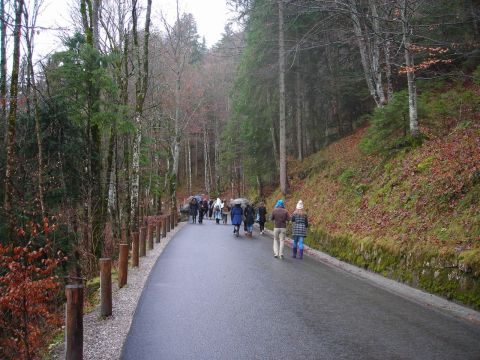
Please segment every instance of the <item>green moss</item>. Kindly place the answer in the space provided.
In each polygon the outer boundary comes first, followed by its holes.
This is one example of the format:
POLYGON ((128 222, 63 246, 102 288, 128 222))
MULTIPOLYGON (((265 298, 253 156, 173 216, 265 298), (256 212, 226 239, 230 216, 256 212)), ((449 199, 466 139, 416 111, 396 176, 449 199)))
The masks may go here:
POLYGON ((475 308, 480 310, 480 250, 465 251, 458 256, 452 252, 439 252, 438 248, 432 246, 418 245, 410 249, 403 248, 396 242, 388 238, 380 239, 365 238, 355 239, 348 235, 344 236, 332 236, 318 228, 310 232, 305 242, 308 246, 325 252, 344 261, 349 262, 363 268, 371 270, 398 281, 404 282, 450 299, 460 301, 475 308))
POLYGON ((421 161, 421 162, 417 164, 417 170, 420 172, 425 172, 430 169, 433 162, 435 158, 434 156, 429 156, 421 161))
POLYGON ((360 184, 355 187, 355 191, 357 194, 358 195, 363 195, 368 191, 369 187, 369 185, 367 184, 360 184))
POLYGON ((474 276, 479 276, 480 278, 480 249, 473 249, 475 250, 470 250, 464 251, 459 254, 459 266, 460 266, 467 272, 472 272, 474 276))

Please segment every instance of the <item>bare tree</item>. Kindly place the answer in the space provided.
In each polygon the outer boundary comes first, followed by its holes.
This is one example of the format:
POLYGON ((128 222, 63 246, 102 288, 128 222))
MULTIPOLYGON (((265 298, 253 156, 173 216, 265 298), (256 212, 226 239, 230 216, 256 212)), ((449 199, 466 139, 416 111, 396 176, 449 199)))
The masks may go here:
POLYGON ((40 120, 40 110, 37 92, 34 67, 33 64, 33 54, 35 30, 38 15, 44 0, 34 0, 31 18, 29 20, 29 14, 27 8, 25 8, 25 22, 27 26, 27 30, 25 34, 26 41, 27 55, 28 76, 27 78, 29 82, 28 87, 33 90, 32 97, 34 108, 35 129, 37 145, 38 175, 38 196, 42 218, 46 217, 46 211, 44 203, 43 176, 44 163, 43 159, 42 136, 40 120))
MULTIPOLYGON (((0 66, 0 104, 1 108, 0 119, 0 129, 6 128, 6 114, 7 108, 6 104, 7 86, 7 67, 6 46, 7 24, 6 17, 5 4, 5 0, 0 0, 0 66)), ((6 138, 3 133, 0 135, 2 140, 6 138)))
POLYGON ((22 28, 22 16, 24 8, 24 0, 15 0, 15 23, 14 34, 12 70, 10 86, 10 105, 8 119, 8 126, 6 150, 7 151, 5 177, 4 211, 9 223, 9 233, 12 237, 14 232, 15 221, 12 207, 14 191, 13 190, 13 179, 15 163, 15 145, 16 121, 18 102, 18 89, 20 58, 20 48, 22 28))
POLYGON ((412 136, 417 137, 419 134, 417 108, 417 94, 415 80, 415 66, 412 51, 411 35, 412 33, 411 21, 412 17, 415 12, 415 8, 416 6, 415 1, 403 0, 401 11, 402 34, 405 56, 406 72, 408 85, 409 105, 409 116, 410 132, 412 136))
POLYGON ((143 107, 148 86, 149 64, 149 42, 150 34, 151 14, 152 0, 148 0, 147 5, 147 10, 146 14, 143 44, 143 64, 139 48, 137 24, 138 15, 137 0, 134 0, 132 10, 132 28, 133 44, 136 56, 136 77, 135 90, 136 98, 135 105, 134 122, 136 127, 133 148, 132 173, 131 186, 131 217, 133 228, 138 230, 139 214, 139 197, 140 175, 140 157, 142 133, 141 121, 143 113, 143 107))
POLYGON ((279 135, 279 151, 280 173, 280 188, 282 193, 286 195, 288 190, 287 185, 286 151, 286 121, 285 98, 285 46, 284 31, 285 33, 284 24, 284 5, 283 0, 278 0, 278 7, 279 29, 278 37, 279 47, 279 126, 280 130, 279 135))

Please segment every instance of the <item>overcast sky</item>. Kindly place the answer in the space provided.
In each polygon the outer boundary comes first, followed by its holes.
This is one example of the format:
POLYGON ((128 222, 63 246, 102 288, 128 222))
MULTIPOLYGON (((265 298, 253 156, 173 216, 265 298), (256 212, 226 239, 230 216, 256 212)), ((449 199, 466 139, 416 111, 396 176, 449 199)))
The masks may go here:
MULTIPOLYGON (((38 19, 37 24, 41 29, 39 34, 35 42, 36 52, 39 56, 44 56, 51 52, 56 50, 60 44, 59 37, 62 28, 68 28, 71 22, 70 17, 70 8, 79 0, 45 0, 42 12, 38 19)), ((204 36, 209 47, 215 44, 220 38, 226 24, 232 15, 228 10, 225 0, 179 0, 180 7, 180 11, 192 13, 197 23, 198 32, 202 38, 204 36)), ((175 0, 153 0, 152 11, 152 23, 154 27, 159 28, 160 24, 158 20, 161 12, 164 13, 169 21, 173 23, 175 19, 176 4, 175 0)), ((143 18, 138 22, 143 25, 143 18)))

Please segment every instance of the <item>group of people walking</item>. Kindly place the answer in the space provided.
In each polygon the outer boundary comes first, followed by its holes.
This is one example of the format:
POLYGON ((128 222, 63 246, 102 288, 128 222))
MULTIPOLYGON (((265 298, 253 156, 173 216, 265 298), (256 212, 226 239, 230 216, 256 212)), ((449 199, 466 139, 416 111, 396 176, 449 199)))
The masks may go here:
MULTIPOLYGON (((247 204, 242 207, 242 203, 235 203, 232 207, 223 200, 217 198, 216 201, 198 200, 194 197, 190 202, 190 213, 193 223, 199 222, 201 224, 206 216, 210 219, 214 218, 217 224, 221 223, 226 224, 230 213, 231 223, 234 227, 233 233, 238 236, 240 235, 240 227, 243 221, 245 234, 248 237, 252 237, 253 231, 253 226, 256 221, 259 225, 260 233, 263 234, 266 221, 267 221, 267 210, 264 203, 260 203, 256 209, 250 204, 247 204)), ((283 259, 285 237, 286 237, 287 222, 292 222, 292 228, 293 248, 292 257, 303 259, 304 241, 307 234, 308 222, 308 217, 304 209, 304 205, 302 200, 298 200, 295 211, 291 214, 287 211, 283 200, 278 200, 274 208, 270 217, 274 225, 273 253, 275 258, 283 259)))
POLYGON ((234 233, 238 236, 240 231, 240 227, 243 220, 245 234, 248 238, 253 236, 253 226, 255 222, 259 223, 260 228, 260 232, 262 235, 264 231, 264 227, 266 220, 266 209, 264 204, 260 203, 256 211, 253 206, 247 203, 243 209, 241 203, 236 203, 233 207, 231 211, 231 222, 234 227, 234 233))
POLYGON ((230 208, 225 201, 218 198, 215 201, 211 199, 208 201, 205 199, 199 200, 193 196, 189 204, 189 212, 192 219, 192 223, 197 223, 197 217, 199 225, 203 223, 203 219, 207 217, 210 219, 215 219, 216 223, 219 224, 221 220, 223 224, 227 224, 228 215, 230 212, 230 208))

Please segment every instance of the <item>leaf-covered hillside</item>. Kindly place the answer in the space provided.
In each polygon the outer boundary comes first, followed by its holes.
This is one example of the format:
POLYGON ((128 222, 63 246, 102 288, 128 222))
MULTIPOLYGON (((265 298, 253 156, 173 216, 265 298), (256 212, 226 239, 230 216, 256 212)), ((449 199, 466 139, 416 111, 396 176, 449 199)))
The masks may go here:
MULTIPOLYGON (((432 127, 422 129, 427 135, 422 144, 394 148, 387 152, 370 154, 361 149, 372 128, 365 125, 349 136, 334 143, 300 163, 294 160, 289 161, 290 193, 286 198, 287 208, 293 212, 296 202, 300 199, 304 200, 312 225, 312 233, 307 241, 311 245, 358 264, 442 294, 478 306, 480 302, 479 295, 459 296, 456 292, 458 284, 441 285, 439 290, 434 283, 424 284, 413 275, 398 271, 399 264, 408 256, 417 257, 419 268, 434 261, 441 261, 442 265, 437 264, 432 274, 439 269, 453 268, 475 278, 478 287, 480 271, 480 123, 478 108, 470 104, 464 107, 463 121, 451 121, 450 128, 443 127, 441 131, 432 127), (387 257, 378 255, 380 248, 396 258, 384 266, 379 264, 387 257), (369 247, 377 258, 372 259, 362 251, 369 247), (322 237, 331 238, 326 244, 322 237)), ((429 107, 425 116, 434 114, 432 109, 438 105, 433 100, 424 103, 429 107)), ((282 195, 277 191, 269 198, 269 206, 282 195)), ((436 119, 443 123, 448 121, 446 116, 436 119)))

